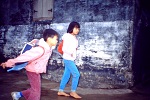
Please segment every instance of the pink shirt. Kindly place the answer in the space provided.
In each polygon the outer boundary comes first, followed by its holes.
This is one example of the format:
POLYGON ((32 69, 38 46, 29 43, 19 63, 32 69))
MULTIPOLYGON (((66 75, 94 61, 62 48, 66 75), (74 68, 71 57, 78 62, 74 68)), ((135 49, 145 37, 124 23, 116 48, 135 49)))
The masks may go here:
POLYGON ((49 46, 44 40, 42 37, 39 41, 39 46, 35 47, 34 47, 31 49, 20 55, 16 58, 12 59, 10 59, 6 62, 5 62, 7 67, 13 67, 11 66, 15 65, 15 63, 23 62, 27 62, 28 60, 28 64, 25 68, 27 71, 39 73, 46 73, 46 66, 50 56, 51 56, 52 50, 49 46))
POLYGON ((65 33, 62 37, 63 42, 64 40, 62 50, 64 52, 63 55, 64 60, 65 59, 74 61, 76 58, 76 50, 78 46, 78 42, 77 38, 69 33, 65 33))

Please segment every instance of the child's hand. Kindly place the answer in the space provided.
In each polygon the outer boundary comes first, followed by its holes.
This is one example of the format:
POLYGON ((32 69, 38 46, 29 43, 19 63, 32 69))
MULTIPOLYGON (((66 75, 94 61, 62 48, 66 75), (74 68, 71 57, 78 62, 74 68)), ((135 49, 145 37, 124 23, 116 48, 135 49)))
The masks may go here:
POLYGON ((6 66, 6 64, 5 63, 1 63, 0 67, 1 66, 2 66, 4 70, 6 66))

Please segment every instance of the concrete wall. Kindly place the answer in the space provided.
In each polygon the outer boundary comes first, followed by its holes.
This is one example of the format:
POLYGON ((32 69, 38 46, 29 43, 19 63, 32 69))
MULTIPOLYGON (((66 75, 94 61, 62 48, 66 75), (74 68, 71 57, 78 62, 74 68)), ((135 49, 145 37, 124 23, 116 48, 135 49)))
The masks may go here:
MULTIPOLYGON (((131 62, 132 54, 131 52, 132 48, 132 38, 133 28, 134 2, 129 0, 128 1, 122 0, 88 0, 66 0, 64 3, 64 0, 54 0, 54 17, 52 21, 38 22, 34 23, 31 19, 32 19, 32 1, 28 0, 24 0, 21 4, 18 0, 18 3, 17 3, 19 10, 13 9, 11 11, 16 14, 16 13, 22 11, 19 9, 23 9, 29 13, 21 13, 21 16, 25 16, 24 19, 26 20, 13 20, 11 23, 8 19, 12 20, 11 14, 8 14, 11 16, 5 21, 2 22, 11 24, 9 25, 1 25, 0 30, 5 35, 6 43, 1 49, 3 52, 5 57, 9 58, 16 57, 21 49, 23 45, 23 43, 31 40, 34 38, 40 38, 43 30, 47 28, 52 28, 59 32, 61 37, 66 31, 68 26, 71 21, 78 21, 81 26, 81 30, 78 36, 79 42, 79 46, 77 54, 78 58, 77 57, 76 63, 78 67, 81 74, 80 80, 78 85, 82 87, 99 88, 127 88, 133 85, 132 74, 131 62)), ((57 54, 59 53, 55 49, 49 61, 47 74, 42 74, 43 78, 44 78, 58 82, 60 82, 63 73, 63 69, 64 69, 61 55, 57 54)), ((3 12, 7 15, 5 11, 3 12)), ((4 0, 3 0, 2 0, 4 4, 4 0)))

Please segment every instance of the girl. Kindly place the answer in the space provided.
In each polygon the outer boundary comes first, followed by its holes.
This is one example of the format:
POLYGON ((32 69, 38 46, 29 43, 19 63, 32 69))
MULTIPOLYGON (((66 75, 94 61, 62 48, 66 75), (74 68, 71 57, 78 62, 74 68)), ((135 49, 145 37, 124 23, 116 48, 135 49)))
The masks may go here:
POLYGON ((62 36, 63 44, 62 50, 63 52, 63 59, 65 67, 64 73, 62 77, 61 84, 60 82, 60 87, 58 93, 58 95, 63 96, 68 96, 70 95, 66 93, 65 94, 64 89, 70 77, 70 74, 74 75, 73 76, 71 88, 71 91, 70 96, 74 97, 75 98, 81 98, 76 92, 77 87, 80 74, 74 62, 74 61, 76 58, 76 52, 78 45, 78 41, 76 37, 76 36, 79 32, 80 31, 80 27, 79 23, 75 22, 71 22, 69 25, 68 30, 67 28, 67 33, 62 36))
POLYGON ((39 42, 38 46, 31 49, 22 54, 16 58, 12 59, 10 59, 6 62, 1 64, 1 65, 3 68, 8 67, 12 67, 16 63, 23 62, 27 62, 28 60, 28 65, 25 67, 27 76, 28 76, 28 81, 29 79, 30 85, 31 87, 29 89, 19 92, 13 92, 11 93, 13 100, 19 100, 19 98, 23 96, 26 100, 40 100, 41 92, 41 80, 40 73, 45 73, 46 71, 46 67, 50 54, 51 56, 52 50, 52 46, 56 46, 56 45, 58 41, 58 33, 55 31, 51 29, 46 29, 43 34, 43 38, 40 39, 39 42))

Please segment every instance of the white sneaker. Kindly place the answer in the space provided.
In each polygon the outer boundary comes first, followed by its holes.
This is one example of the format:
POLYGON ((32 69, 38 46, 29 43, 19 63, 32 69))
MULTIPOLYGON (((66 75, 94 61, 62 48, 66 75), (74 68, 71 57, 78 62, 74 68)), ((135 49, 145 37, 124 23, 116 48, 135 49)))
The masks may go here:
POLYGON ((13 100, 19 100, 18 96, 17 98, 17 93, 19 92, 11 92, 11 97, 12 95, 13 100))

